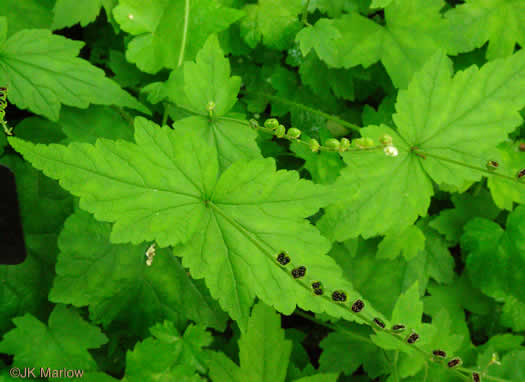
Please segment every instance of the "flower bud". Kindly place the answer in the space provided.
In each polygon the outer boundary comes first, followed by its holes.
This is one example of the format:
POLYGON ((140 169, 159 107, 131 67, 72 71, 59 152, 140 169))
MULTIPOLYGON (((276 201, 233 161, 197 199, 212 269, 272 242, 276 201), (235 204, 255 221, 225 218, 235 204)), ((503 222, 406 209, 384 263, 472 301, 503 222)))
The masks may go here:
POLYGON ((283 138, 285 135, 286 130, 284 126, 283 125, 279 125, 276 129, 275 131, 275 135, 279 138, 283 138))
POLYGON ((264 123, 264 127, 274 130, 278 128, 279 127, 279 123, 277 119, 273 118, 269 118, 271 119, 267 119, 264 123))
POLYGON ((292 139, 297 139, 301 136, 301 132, 299 129, 295 128, 289 128, 287 132, 287 136, 292 139))
POLYGON ((340 147, 340 143, 339 140, 333 138, 329 138, 325 143, 325 146, 330 149, 334 151, 338 151, 340 147))
POLYGON ((310 148, 312 152, 318 152, 320 148, 320 146, 319 142, 315 139, 311 138, 308 142, 310 148))
POLYGON ((214 101, 209 101, 207 104, 206 108, 210 117, 213 116, 216 105, 214 101))
POLYGON ((364 149, 373 147, 375 145, 374 141, 370 138, 366 137, 361 137, 363 138, 358 138, 354 140, 353 141, 355 145, 359 148, 364 149))
POLYGON ((339 150, 340 152, 344 152, 348 150, 349 149, 351 144, 349 140, 346 138, 342 138, 340 141, 340 146, 339 150))
POLYGON ((393 140, 391 136, 386 134, 379 139, 379 142, 383 145, 392 145, 393 140))

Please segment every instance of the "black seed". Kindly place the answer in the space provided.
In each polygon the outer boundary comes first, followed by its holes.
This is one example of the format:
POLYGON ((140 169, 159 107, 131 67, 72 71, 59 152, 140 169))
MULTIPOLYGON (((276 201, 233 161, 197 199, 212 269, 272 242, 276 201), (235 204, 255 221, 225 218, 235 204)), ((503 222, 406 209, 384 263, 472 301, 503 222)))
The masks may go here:
POLYGON ((479 373, 475 372, 472 373, 472 378, 473 382, 480 382, 481 380, 479 373))
POLYGON ((446 352, 442 350, 435 350, 431 353, 433 353, 433 355, 441 358, 446 358, 446 352))
POLYGON ((293 277, 297 279, 303 277, 306 273, 306 268, 303 266, 299 266, 301 267, 296 268, 291 271, 293 277))
POLYGON ((413 344, 414 343, 419 339, 419 335, 416 333, 412 333, 407 339, 407 343, 409 344, 413 344))
POLYGON ((499 163, 498 162, 493 160, 489 160, 487 163, 487 167, 492 168, 497 168, 499 167, 499 163))
POLYGON ((319 288, 315 288, 317 289, 314 289, 314 293, 317 295, 321 295, 323 294, 323 290, 319 288))
POLYGON ((312 288, 314 289, 318 289, 321 288, 321 282, 317 281, 318 282, 313 282, 312 284, 312 288))
POLYGON ((519 178, 525 177, 525 168, 523 169, 522 169, 519 171, 517 177, 518 175, 518 179, 519 178))
POLYGON ((290 257, 285 254, 284 252, 280 252, 277 257, 277 262, 284 266, 285 265, 287 265, 290 261, 290 257))
POLYGON ((382 329, 386 328, 385 327, 385 325, 383 321, 382 321, 378 318, 374 318, 373 320, 376 325, 382 329))
POLYGON ((456 367, 462 363, 461 359, 459 358, 455 358, 451 360, 447 363, 447 364, 449 368, 453 368, 456 367))
POLYGON ((342 302, 346 301, 347 297, 345 293, 341 291, 334 291, 332 294, 332 298, 334 301, 338 301, 342 302))
POLYGON ((398 332, 403 331, 405 329, 405 325, 399 324, 397 324, 392 326, 392 330, 398 332))
POLYGON ((362 300, 358 299, 353 303, 352 308, 351 308, 353 312, 358 313, 364 308, 364 302, 362 300))

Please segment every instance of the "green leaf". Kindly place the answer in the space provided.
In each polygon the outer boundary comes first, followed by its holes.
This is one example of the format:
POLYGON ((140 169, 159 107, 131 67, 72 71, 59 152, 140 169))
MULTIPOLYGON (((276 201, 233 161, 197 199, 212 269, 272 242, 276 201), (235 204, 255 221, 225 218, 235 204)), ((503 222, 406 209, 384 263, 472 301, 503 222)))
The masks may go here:
POLYGON ((230 67, 229 62, 224 56, 216 36, 212 35, 206 42, 203 48, 197 53, 196 62, 187 62, 184 66, 184 90, 191 110, 198 114, 204 115, 208 115, 207 105, 211 102, 215 105, 213 112, 216 116, 221 116, 229 112, 236 102, 241 82, 241 78, 236 76, 230 78, 230 67))
POLYGON ((525 97, 521 90, 525 84, 525 52, 519 52, 506 59, 490 62, 479 69, 475 66, 459 72, 452 78, 452 63, 441 53, 435 54, 415 77, 408 90, 399 92, 394 120, 409 147, 416 147, 430 155, 420 162, 423 168, 438 184, 445 183, 460 187, 463 182, 480 180, 481 173, 464 166, 460 166, 432 157, 434 155, 480 167, 485 167, 487 160, 485 154, 507 138, 508 134, 521 124, 522 120, 518 112, 525 104, 525 97))
POLYGON ((491 376, 499 377, 504 378, 513 382, 517 382, 521 381, 525 379, 525 371, 523 367, 525 360, 525 351, 521 350, 517 350, 508 354, 502 359, 500 367, 492 366, 489 370, 491 376))
POLYGON ((336 382, 338 378, 338 374, 334 373, 320 373, 314 375, 303 377, 296 379, 293 380, 293 382, 336 382))
POLYGON ((254 48, 262 38, 263 44, 273 49, 281 50, 285 50, 291 45, 296 34, 301 28, 298 18, 299 13, 303 10, 302 0, 292 0, 284 2, 277 0, 259 0, 257 5, 248 5, 244 8, 249 15, 241 22, 241 35, 249 46, 254 48))
POLYGON ((170 320, 179 325, 187 319, 214 327, 220 330, 224 328, 225 318, 209 295, 190 279, 178 261, 166 249, 157 249, 153 263, 149 268, 145 262, 145 246, 134 246, 126 244, 115 245, 109 242, 111 228, 110 224, 97 222, 86 212, 78 211, 67 220, 59 239, 60 252, 57 263, 54 284, 49 296, 50 301, 73 304, 78 307, 89 305, 91 318, 96 322, 101 322, 106 326, 115 319, 124 319, 131 329, 138 334, 147 332, 147 328, 157 321, 165 319, 170 320))
POLYGON ((26 367, 30 365, 38 370, 42 367, 54 369, 81 369, 85 371, 97 370, 97 366, 87 349, 96 349, 108 341, 106 337, 99 328, 83 320, 77 312, 62 305, 57 305, 49 317, 47 326, 29 314, 12 319, 17 327, 5 334, 0 345, 0 351, 9 354, 14 354, 14 367, 26 367), (43 348, 47 351, 34 351, 43 348))
POLYGON ((342 191, 335 187, 328 188, 300 179, 295 172, 276 171, 273 159, 236 162, 220 175, 216 150, 201 139, 195 131, 172 131, 166 127, 161 128, 139 117, 136 123, 135 139, 137 144, 99 139, 95 145, 73 143, 68 146, 54 145, 35 145, 16 138, 10 138, 11 145, 47 175, 60 180, 62 186, 80 198, 80 206, 102 221, 115 222, 110 238, 113 243, 156 241, 161 247, 179 244, 177 254, 184 257, 184 264, 195 278, 204 278, 212 295, 231 316, 244 328, 255 295, 289 315, 297 304, 305 309, 355 319, 351 313, 341 309, 326 298, 314 299, 308 283, 302 285, 291 277, 290 269, 280 268, 274 257, 282 250, 289 251, 294 266, 304 265, 309 271, 307 278, 321 279, 330 290, 345 289, 350 301, 357 297, 350 284, 341 277, 341 270, 326 253, 331 245, 305 218, 312 215, 342 191))
MULTIPOLYGON (((525 204, 525 187, 520 184, 516 185, 515 181, 493 176, 488 178, 488 186, 495 204, 500 208, 512 211, 514 203, 525 204)), ((525 167, 525 152, 519 150, 519 143, 504 142, 498 147, 497 152, 500 158, 501 173, 515 179, 518 172, 525 167)))
POLYGON ((525 31, 523 28, 523 20, 525 17, 525 4, 519 0, 486 0, 482 2, 471 0, 467 0, 465 4, 460 4, 446 13, 446 17, 450 22, 450 27, 454 34, 458 34, 463 41, 464 47, 462 51, 466 52, 482 46, 488 41, 488 48, 486 54, 487 59, 490 60, 511 55, 514 51, 517 44, 525 47, 525 31))
POLYGON ((107 2, 107 0, 85 0, 81 1, 67 0, 57 0, 53 10, 53 22, 51 28, 54 30, 70 27, 78 23, 83 27, 92 22, 97 18, 104 1, 107 2))
POLYGON ((506 295, 513 296, 521 302, 525 302, 525 298, 523 294, 523 283, 525 279, 525 206, 519 206, 508 216, 505 231, 496 223, 486 219, 474 218, 465 226, 465 231, 461 239, 461 247, 468 255, 466 262, 466 266, 473 284, 479 286, 483 292, 492 297, 502 297, 506 295))
MULTIPOLYGON (((111 49, 109 52, 109 58, 107 64, 108 66, 115 75, 112 79, 118 83, 124 88, 129 87, 134 87, 141 83, 148 81, 150 77, 146 74, 140 71, 137 66, 126 61, 124 53, 117 50, 111 49)), ((144 91, 143 87, 140 91, 144 91)))
POLYGON ((370 4, 370 8, 384 8, 391 4, 393 0, 372 0, 372 3, 370 4))
POLYGON ((205 361, 207 357, 202 347, 211 345, 212 337, 210 333, 206 331, 204 326, 188 325, 182 337, 171 322, 166 321, 149 328, 153 336, 137 344, 133 350, 127 353, 126 360, 125 380, 132 382, 146 381, 151 382, 162 380, 193 381, 200 381, 196 373, 206 373, 205 361))
POLYGON ((424 216, 428 209, 433 191, 431 180, 422 167, 420 158, 412 154, 403 139, 393 130, 382 124, 382 126, 371 126, 361 129, 361 135, 372 138, 376 143, 382 135, 387 134, 393 137, 393 143, 399 150, 399 155, 395 157, 387 157, 381 149, 374 151, 354 151, 341 154, 347 166, 341 170, 341 176, 336 180, 336 184, 343 188, 359 185, 359 194, 351 198, 344 195, 339 195, 338 201, 325 209, 325 214, 317 224, 320 230, 328 237, 333 240, 342 241, 360 235, 367 238, 386 232, 395 228, 400 229, 413 223, 419 215, 424 216))
POLYGON ((281 382, 285 381, 290 356, 292 348, 292 342, 285 339, 284 331, 281 327, 280 317, 271 307, 259 302, 253 309, 251 316, 248 321, 246 332, 241 334, 239 341, 239 353, 240 367, 234 364, 221 353, 214 353, 211 358, 210 369, 211 378, 214 382, 231 381, 243 381, 264 382, 268 381, 281 382))
MULTIPOLYGON (((330 238, 340 241, 362 234, 365 238, 388 232, 393 227, 401 228, 412 224, 418 215, 422 216, 426 214, 433 191, 431 181, 461 187, 466 182, 480 180, 482 172, 473 170, 472 166, 484 169, 487 161, 486 153, 503 141, 523 121, 518 112, 525 104, 522 89, 525 85, 525 52, 521 51, 506 59, 490 62, 479 70, 474 65, 464 72, 459 72, 452 78, 452 64, 443 53, 436 53, 414 78, 407 90, 400 91, 396 105, 397 113, 392 117, 398 128, 397 132, 383 126, 362 128, 361 134, 377 141, 384 133, 393 136, 393 144, 399 149, 399 155, 393 159, 377 151, 349 152, 342 155, 348 167, 343 170, 338 181, 342 186, 360 184, 360 192, 357 198, 350 200, 343 198, 326 210, 326 214, 319 222, 320 229, 330 238), (413 148, 421 150, 422 154, 414 153, 413 148)), ((525 187, 517 182, 514 187, 525 187)))
POLYGON ((378 250, 377 257, 379 258, 394 259, 402 253, 407 260, 414 258, 419 252, 425 248, 425 236, 421 230, 416 226, 409 226, 400 231, 389 232, 378 246, 378 250))
POLYGON ((22 1, 16 0, 3 0, 0 9, 0 16, 6 16, 9 22, 8 37, 24 29, 43 28, 43 29, 50 28, 53 16, 52 9, 54 4, 54 0, 26 0, 22 1))
MULTIPOLYGON (((458 243, 463 232, 463 228, 468 221, 475 217, 483 217, 491 220, 496 218, 499 213, 499 209, 493 203, 489 193, 484 188, 480 192, 474 195, 468 193, 452 195, 451 200, 455 207, 451 209, 442 210, 439 215, 430 222, 429 226, 435 229, 446 237, 453 245, 458 243)), ((489 182, 494 178, 490 176, 489 182)))
POLYGON ((12 327, 11 319, 16 316, 30 313, 42 319, 46 318, 51 309, 47 297, 52 281, 54 264, 57 251, 56 240, 64 220, 71 212, 73 208, 72 198, 58 186, 58 183, 46 177, 16 155, 7 155, 0 159, 0 164, 8 167, 15 174, 20 213, 22 220, 27 253, 27 258, 23 263, 15 266, 11 265, 0 265, 0 332, 4 333, 8 329, 12 327))
POLYGON ((321 341, 320 346, 323 351, 319 360, 319 370, 323 372, 342 372, 346 375, 351 375, 362 365, 370 378, 376 378, 389 372, 391 368, 384 351, 378 351, 377 347, 370 339, 371 329, 367 327, 351 324, 343 330, 338 330, 329 334, 321 341))
POLYGON ((119 4, 113 9, 113 15, 123 30, 135 36, 128 45, 126 53, 127 60, 136 64, 143 71, 149 73, 155 73, 164 68, 175 68, 179 66, 186 60, 193 60, 199 49, 203 46, 209 35, 225 30, 233 23, 242 17, 243 12, 235 9, 222 7, 220 3, 214 0, 197 0, 193 1, 183 0, 168 1, 164 0, 153 0, 145 3, 141 0, 119 0, 119 4))
POLYGON ((86 108, 91 104, 111 104, 133 108, 148 113, 147 109, 110 79, 106 78, 103 71, 86 61, 76 57, 82 47, 83 43, 67 39, 61 36, 52 34, 47 30, 34 30, 22 30, 10 37, 4 45, 0 46, 0 83, 6 83, 9 90, 8 96, 10 102, 14 103, 19 109, 28 109, 36 114, 40 114, 54 121, 58 121, 61 104, 82 108, 86 108))
POLYGON ((334 20, 321 19, 312 27, 305 28, 297 35, 297 39, 305 56, 312 47, 321 59, 332 67, 340 67, 349 68, 359 65, 367 67, 379 60, 383 63, 395 86, 399 88, 405 88, 412 77, 434 53, 438 49, 444 49, 450 53, 457 52, 462 46, 459 42, 452 40, 447 32, 448 25, 439 12, 446 2, 442 0, 397 0, 390 3, 385 9, 385 17, 386 25, 382 26, 369 19, 357 13, 351 13, 334 20), (403 61, 403 65, 398 64, 403 61))

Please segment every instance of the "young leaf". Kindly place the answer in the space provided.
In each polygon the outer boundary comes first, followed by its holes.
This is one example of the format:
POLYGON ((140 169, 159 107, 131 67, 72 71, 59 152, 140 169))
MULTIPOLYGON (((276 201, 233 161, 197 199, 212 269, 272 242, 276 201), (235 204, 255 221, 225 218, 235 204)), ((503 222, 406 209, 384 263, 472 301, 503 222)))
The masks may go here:
POLYGON ((4 335, 3 339, 0 343, 0 351, 9 354, 14 354, 14 366, 19 367, 34 367, 39 371, 41 367, 55 369, 83 369, 84 371, 97 370, 97 366, 87 349, 96 349, 108 341, 106 337, 99 328, 83 320, 78 313, 62 305, 57 305, 49 317, 47 326, 29 314, 12 319, 17 327, 4 335), (46 351, 34 351, 45 347, 46 351))
POLYGON ((166 249, 157 249, 153 264, 149 267, 145 264, 144 246, 134 246, 127 244, 114 245, 109 242, 111 228, 110 224, 98 222, 89 214, 83 211, 77 211, 67 219, 59 239, 59 253, 54 284, 49 296, 50 301, 72 304, 79 307, 89 305, 92 320, 107 325, 115 319, 124 317, 128 325, 138 334, 146 333, 149 326, 160 320, 167 319, 179 325, 188 319, 222 330, 225 324, 224 316, 214 301, 190 279, 178 261, 166 249))
MULTIPOLYGON (((445 236, 447 240, 454 244, 458 243, 463 232, 463 229, 469 220, 475 217, 482 217, 493 220, 498 215, 500 211, 494 204, 489 194, 486 189, 482 189, 478 194, 472 195, 467 193, 452 195, 451 200, 454 204, 455 208, 442 210, 439 215, 432 220, 428 225, 445 236)), ((493 180, 492 176, 489 181, 493 180)))
MULTIPOLYGON (((51 26, 53 16, 52 9, 54 4, 54 0, 26 0, 22 2, 18 0, 2 0, 2 5, 0 8, 0 16, 6 16, 9 21, 10 25, 8 32, 8 37, 24 29, 40 28, 45 29, 51 26)), ((0 43, 3 41, 0 37, 0 43)))
POLYGON ((52 34, 49 30, 37 29, 19 31, 9 38, 5 43, 0 45, 0 83, 7 84, 9 101, 13 103, 20 109, 28 109, 36 114, 40 114, 54 121, 58 121, 61 104, 82 108, 86 108, 91 104, 119 105, 136 109, 148 113, 147 109, 135 99, 123 90, 113 81, 105 77, 104 72, 87 61, 76 57, 82 47, 83 43, 52 34))
POLYGON ((489 42, 486 56, 488 60, 507 56, 512 54, 517 44, 525 47, 525 31, 523 28, 523 21, 525 18, 525 2, 518 0, 484 0, 483 2, 472 0, 467 0, 465 4, 460 4, 446 13, 446 17, 450 22, 450 28, 463 39, 464 48, 461 50, 465 52, 483 46, 487 41, 489 42))
POLYGON ((466 261, 469 275, 474 285, 479 286, 483 292, 492 297, 500 297, 506 295, 515 296, 520 302, 525 302, 525 297, 523 293, 523 281, 525 277, 525 206, 518 206, 508 217, 505 231, 496 223, 486 219, 474 218, 465 226, 465 231, 461 239, 462 249, 469 254, 466 261))
POLYGON ((305 56, 313 47, 319 57, 331 67, 339 67, 349 68, 359 65, 367 67, 379 60, 383 63, 395 86, 399 88, 405 88, 412 77, 434 53, 438 49, 445 49, 451 53, 457 51, 461 46, 450 40, 445 32, 447 25, 440 12, 446 2, 442 0, 394 0, 385 9, 385 19, 386 23, 384 27, 357 13, 351 13, 334 20, 321 19, 313 26, 305 28, 296 36, 301 45, 301 50, 305 56), (403 65, 398 64, 403 61, 403 65))
POLYGON ((166 321, 149 328, 153 336, 137 344, 133 350, 127 352, 126 363, 125 380, 132 382, 167 380, 188 381, 201 381, 196 372, 203 374, 206 373, 206 362, 207 356, 202 348, 211 345, 212 337, 210 333, 206 331, 204 326, 189 325, 182 336, 171 322, 166 321))
POLYGON ((241 27, 242 34, 247 44, 253 48, 261 38, 264 44, 270 48, 281 50, 287 49, 292 43, 296 33, 300 30, 301 26, 298 19, 298 15, 302 11, 303 7, 301 0, 292 0, 284 2, 277 0, 259 0, 257 5, 247 6, 248 18, 243 20, 241 27))
POLYGON ((377 258, 383 258, 392 259, 402 254, 408 261, 417 256, 419 252, 425 248, 425 236, 421 230, 416 226, 409 226, 401 231, 395 231, 389 232, 378 246, 377 258))
MULTIPOLYGON (((486 153, 503 141, 523 121, 518 112, 525 104, 522 90, 525 85, 525 51, 520 51, 510 57, 488 63, 480 69, 474 66, 452 77, 452 63, 442 52, 436 53, 414 77, 408 89, 399 92, 394 121, 398 127, 397 132, 382 126, 362 129, 362 135, 378 140, 383 133, 392 136, 394 144, 399 150, 399 155, 394 158, 387 157, 381 152, 344 153, 343 157, 348 166, 337 181, 342 185, 361 184, 361 191, 355 200, 343 199, 326 210, 326 214, 319 222, 320 229, 330 237, 340 241, 360 234, 369 237, 386 232, 395 227, 405 227, 413 223, 418 216, 426 214, 433 191, 431 179, 440 184, 450 184, 460 188, 466 181, 478 181, 483 172, 473 170, 469 166, 484 167, 486 163, 486 153), (468 165, 461 166, 450 161, 462 162, 468 165)), ((516 182, 514 187, 525 187, 516 182)))
POLYGON ((86 0, 78 2, 79 1, 63 0, 57 0, 53 10, 53 22, 51 28, 54 30, 70 27, 78 23, 83 27, 92 22, 96 19, 103 5, 109 14, 117 0, 86 0))
POLYGON ((136 63, 141 70, 148 73, 155 73, 164 68, 175 68, 180 65, 186 60, 193 60, 209 35, 225 30, 230 25, 242 17, 243 13, 238 10, 221 6, 221 3, 215 0, 199 0, 191 1, 177 0, 173 1, 161 0, 154 0, 146 2, 139 0, 119 0, 119 4, 112 10, 115 19, 123 30, 135 36, 128 45, 126 57, 130 62, 136 63))
POLYGON ((292 348, 292 342, 285 339, 284 331, 281 327, 280 316, 270 307, 262 303, 258 303, 254 306, 251 316, 248 321, 246 332, 241 334, 239 341, 239 353, 240 367, 234 364, 221 353, 212 353, 210 365, 210 375, 214 381, 219 382, 231 380, 236 381, 271 382, 285 382, 289 359, 292 348), (230 379, 225 379, 226 372, 225 363, 230 370, 230 379), (232 374, 236 377, 231 378, 232 374))
MULTIPOLYGON (((285 313, 291 313, 297 305, 309 310, 353 318, 351 314, 325 299, 314 299, 310 290, 293 279, 289 271, 277 265, 274 256, 284 248, 291 254, 293 264, 306 266, 318 280, 326 280, 326 288, 345 290, 351 300, 358 296, 343 278, 337 265, 326 253, 331 245, 305 218, 312 215, 342 191, 336 187, 327 188, 298 178, 296 172, 276 171, 273 159, 236 162, 220 175, 216 150, 192 131, 172 131, 166 127, 161 128, 141 118, 137 118, 135 136, 136 143, 99 139, 95 145, 73 143, 68 146, 52 145, 36 145, 11 137, 10 144, 49 176, 59 179, 62 186, 80 198, 80 207, 95 215, 98 220, 115 222, 110 238, 114 243, 156 241, 161 247, 180 244, 178 250, 195 278, 205 278, 212 294, 226 311, 244 327, 253 298, 257 296, 285 313)), ((345 188, 345 192, 352 192, 352 188, 345 188)))

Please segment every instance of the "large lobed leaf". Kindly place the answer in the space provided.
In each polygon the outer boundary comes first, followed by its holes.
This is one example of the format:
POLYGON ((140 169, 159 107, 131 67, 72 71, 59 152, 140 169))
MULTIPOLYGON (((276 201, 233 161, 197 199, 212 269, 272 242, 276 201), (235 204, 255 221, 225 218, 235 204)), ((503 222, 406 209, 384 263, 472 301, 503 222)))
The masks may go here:
MULTIPOLYGON (((452 76, 452 63, 442 52, 436 53, 414 77, 408 89, 399 92, 394 119, 398 131, 384 127, 369 127, 362 129, 362 135, 377 139, 385 133, 393 136, 393 142, 400 152, 396 158, 388 158, 381 152, 350 152, 342 155, 348 167, 342 170, 342 175, 337 182, 342 186, 360 184, 359 196, 353 200, 342 200, 329 208, 319 223, 320 229, 330 237, 340 241, 359 235, 370 237, 410 225, 420 215, 426 214, 433 191, 431 181, 460 188, 464 183, 478 181, 483 173, 471 167, 484 168, 489 157, 488 153, 495 149, 523 121, 518 111, 525 106, 525 97, 522 90, 525 86, 525 52, 521 51, 509 57, 491 62, 479 69, 473 66, 452 76), (419 155, 413 150, 421 150, 424 154, 419 155), (469 166, 454 163, 454 161, 463 163, 469 166)), ((525 187, 515 180, 514 188, 525 187)))
POLYGON ((284 313, 290 314, 297 304, 305 309, 353 319, 351 313, 330 302, 328 297, 315 298, 308 282, 321 279, 328 291, 341 288, 347 291, 349 302, 357 297, 350 284, 342 278, 341 271, 333 259, 325 255, 331 244, 305 219, 330 202, 339 192, 337 187, 329 188, 299 179, 296 172, 276 171, 273 159, 236 162, 221 173, 216 150, 201 139, 197 131, 163 129, 139 117, 136 121, 135 143, 98 139, 95 145, 76 143, 68 145, 37 145, 10 137, 10 144, 36 167, 44 170, 45 174, 60 181, 61 186, 80 198, 80 207, 95 215, 98 220, 114 222, 111 238, 114 243, 156 241, 161 247, 178 244, 177 251, 195 278, 204 278, 212 295, 231 316, 244 328, 253 299, 257 296, 284 313), (292 264, 307 266, 306 282, 295 281, 290 274, 292 264), (281 250, 289 251, 292 261, 286 268, 279 267, 274 258, 281 250))
MULTIPOLYGON (((27 29, 16 33, 3 42, 0 37, 0 83, 7 84, 9 101, 13 103, 20 109, 28 109, 36 114, 40 114, 54 121, 58 121, 61 104, 82 108, 86 108, 91 104, 102 104, 123 106, 133 108, 145 112, 149 111, 130 95, 120 88, 117 83, 105 77, 104 71, 77 57, 83 43, 52 34, 49 30, 39 29, 27 29)), ((5 23, 5 18, 0 18, 0 24, 5 23)))

